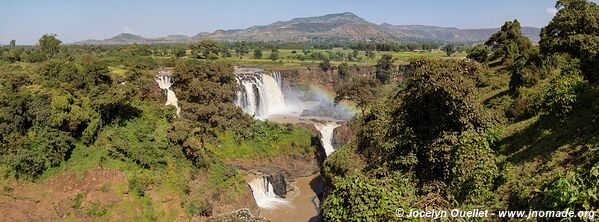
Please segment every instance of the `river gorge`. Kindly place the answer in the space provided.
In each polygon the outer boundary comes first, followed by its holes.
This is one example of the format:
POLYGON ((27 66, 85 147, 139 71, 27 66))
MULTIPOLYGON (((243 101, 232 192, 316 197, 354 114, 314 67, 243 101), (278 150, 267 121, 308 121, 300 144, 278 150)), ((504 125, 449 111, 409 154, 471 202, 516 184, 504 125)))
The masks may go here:
MULTIPOLYGON (((317 90, 302 91, 290 86, 280 72, 267 72, 260 68, 236 67, 235 72, 237 79, 243 89, 237 93, 235 104, 251 115, 260 120, 301 125, 317 131, 320 142, 320 152, 325 157, 334 152, 333 138, 335 129, 346 119, 337 118, 340 115, 325 115, 329 113, 335 113, 348 112, 340 107, 334 106, 330 99, 322 99, 317 90), (330 109, 323 115, 314 115, 317 109, 321 109, 326 106, 330 109)), ((285 178, 283 184, 291 187, 288 192, 277 194, 272 182, 272 176, 262 172, 254 172, 255 175, 247 175, 247 184, 251 187, 254 198, 260 210, 260 216, 275 221, 320 221, 320 200, 324 187, 320 173, 292 178, 285 178)))

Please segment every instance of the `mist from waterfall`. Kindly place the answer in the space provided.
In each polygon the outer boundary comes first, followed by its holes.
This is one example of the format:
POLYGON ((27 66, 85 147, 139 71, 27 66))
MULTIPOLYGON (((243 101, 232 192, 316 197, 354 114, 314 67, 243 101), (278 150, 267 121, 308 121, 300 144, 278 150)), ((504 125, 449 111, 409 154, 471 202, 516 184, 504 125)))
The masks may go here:
POLYGON ((274 208, 281 205, 288 205, 289 203, 288 201, 282 198, 277 196, 274 192, 272 184, 269 181, 266 176, 260 176, 248 182, 257 205, 261 208, 274 208))
POLYGON ((172 84, 173 84, 172 77, 168 76, 166 72, 160 72, 158 77, 153 78, 158 84, 159 88, 161 88, 165 93, 167 97, 167 99, 165 105, 172 105, 176 107, 176 111, 177 117, 179 114, 181 109, 178 105, 178 100, 174 92, 171 88, 172 84))
POLYGON ((338 127, 340 125, 335 122, 328 122, 324 123, 319 123, 315 124, 316 129, 320 132, 321 135, 320 140, 321 138, 321 143, 325 151, 327 157, 328 156, 333 152, 335 151, 335 150, 332 143, 333 141, 334 129, 338 127))

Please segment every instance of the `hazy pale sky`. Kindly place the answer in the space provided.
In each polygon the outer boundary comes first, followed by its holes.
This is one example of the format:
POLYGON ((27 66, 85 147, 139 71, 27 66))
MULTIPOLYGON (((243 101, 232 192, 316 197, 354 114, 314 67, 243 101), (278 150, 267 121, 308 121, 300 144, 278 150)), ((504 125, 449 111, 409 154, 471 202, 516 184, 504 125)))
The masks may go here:
POLYGON ((523 26, 543 27, 549 22, 554 11, 555 0, 434 0, 302 0, 188 0, 161 1, 155 0, 132 0, 128 1, 106 0, 58 0, 54 1, 34 0, 3 0, 1 4, 0 21, 0 44, 7 44, 12 39, 16 39, 18 44, 34 44, 40 36, 46 33, 55 33, 62 41, 67 43, 89 39, 105 39, 124 32, 150 37, 165 36, 171 34, 195 35, 200 32, 211 32, 217 29, 238 29, 301 17, 316 16, 333 13, 351 12, 373 23, 410 24, 444 26, 463 28, 484 28, 499 27, 507 20, 518 19, 523 26))

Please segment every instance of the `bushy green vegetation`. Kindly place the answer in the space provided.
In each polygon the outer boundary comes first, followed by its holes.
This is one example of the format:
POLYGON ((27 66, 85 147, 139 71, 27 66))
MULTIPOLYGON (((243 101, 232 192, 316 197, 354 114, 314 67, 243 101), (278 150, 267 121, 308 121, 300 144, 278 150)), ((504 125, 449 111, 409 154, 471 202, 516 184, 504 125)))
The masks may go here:
MULTIPOLYGON (((521 33, 518 21, 509 21, 483 45, 476 46, 468 50, 467 60, 446 60, 414 59, 404 69, 402 81, 388 83, 397 85, 394 92, 383 98, 373 99, 366 104, 362 115, 354 118, 350 124, 357 133, 351 142, 335 152, 324 162, 323 173, 328 189, 323 208, 324 217, 329 221, 358 221, 367 220, 390 221, 398 220, 385 207, 392 206, 404 209, 488 209, 492 211, 505 209, 516 210, 597 210, 599 206, 597 176, 599 136, 596 124, 599 99, 597 95, 598 86, 594 81, 592 64, 594 44, 591 35, 599 30, 595 25, 597 4, 586 0, 564 0, 557 3, 558 14, 544 30, 540 46, 534 46, 521 33), (385 200, 384 206, 371 204, 371 198, 385 200)), ((345 91, 337 90, 338 96, 343 98, 345 91)))
MULTIPOLYGON (((103 219, 115 219, 113 211, 123 218, 146 221, 163 220, 174 221, 178 212, 190 216, 211 216, 214 204, 227 204, 240 202, 242 195, 247 195, 245 181, 237 168, 226 165, 223 160, 275 157, 289 155, 315 155, 312 132, 304 128, 254 120, 232 103, 238 87, 231 64, 221 61, 210 61, 223 53, 219 42, 203 42, 193 47, 188 58, 184 46, 176 45, 80 46, 65 46, 53 35, 44 35, 37 46, 8 49, 19 50, 19 56, 13 57, 2 49, 0 68, 0 165, 3 180, 17 180, 39 182, 67 173, 84 173, 95 168, 117 169, 127 176, 127 184, 117 192, 121 200, 117 203, 85 202, 85 193, 77 195, 70 204, 74 214, 83 217, 95 217, 103 219), (175 107, 164 105, 164 96, 154 80, 156 68, 172 67, 174 80, 173 87, 179 99, 180 115, 176 115, 175 107), (181 204, 163 215, 164 203, 155 196, 175 196, 181 204), (123 192, 129 194, 125 199, 123 192)), ((248 48, 242 44, 234 49, 240 57, 248 54, 248 48)))
POLYGON ((278 156, 285 154, 313 154, 315 151, 311 143, 312 134, 307 129, 294 126, 289 124, 283 125, 266 122, 260 122, 252 125, 250 132, 252 133, 244 138, 230 130, 224 132, 217 136, 218 146, 209 146, 206 148, 218 157, 224 159, 258 159, 278 156))

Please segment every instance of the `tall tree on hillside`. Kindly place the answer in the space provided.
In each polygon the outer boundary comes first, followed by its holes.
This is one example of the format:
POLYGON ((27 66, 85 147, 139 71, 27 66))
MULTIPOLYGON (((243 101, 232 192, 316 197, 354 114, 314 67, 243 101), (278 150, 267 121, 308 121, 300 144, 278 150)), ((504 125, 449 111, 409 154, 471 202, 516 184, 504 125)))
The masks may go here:
POLYGON ((11 50, 15 48, 16 46, 16 41, 13 39, 11 40, 9 45, 11 50))
POLYGON ((269 57, 270 59, 274 61, 279 59, 279 53, 278 48, 273 48, 271 51, 271 53, 269 57))
POLYGON ((193 57, 201 59, 213 58, 217 56, 219 53, 223 51, 221 46, 219 42, 212 40, 202 40, 201 42, 191 47, 191 53, 193 57))
POLYGON ((57 39, 55 34, 45 34, 39 39, 38 44, 38 48, 40 52, 46 56, 46 58, 50 58, 57 54, 62 43, 61 41, 57 39))
POLYGON ((325 72, 329 72, 327 71, 332 70, 332 66, 328 58, 325 58, 319 65, 320 69, 325 72))
POLYGON ((365 113, 365 111, 368 105, 374 98, 374 89, 377 84, 375 80, 371 78, 363 76, 360 76, 347 83, 345 83, 335 90, 336 95, 334 99, 335 105, 344 100, 345 100, 354 102, 361 110, 363 116, 365 113))
POLYGON ((456 48, 456 46, 452 44, 446 44, 443 48, 444 51, 446 52, 447 56, 450 56, 457 51, 456 48))
POLYGON ((376 65, 376 79, 378 79, 381 83, 385 84, 389 82, 391 78, 393 71, 393 59, 391 55, 385 54, 379 59, 377 64, 376 65))
POLYGON ((241 42, 239 42, 235 43, 235 48, 234 46, 235 51, 239 57, 240 56, 241 56, 249 53, 249 48, 247 44, 247 42, 243 41, 241 42))
POLYGON ((489 54, 489 50, 487 46, 479 44, 467 50, 468 54, 466 58, 471 59, 480 63, 486 62, 488 58, 489 54))
POLYGON ((599 5, 593 2, 586 0, 559 0, 556 4, 556 9, 559 10, 555 16, 546 27, 542 28, 540 36, 541 36, 540 46, 542 54, 557 53, 566 53, 576 58, 580 59, 584 77, 591 82, 599 82, 599 5))
POLYGON ((186 53, 186 50, 183 48, 180 48, 172 50, 174 51, 174 55, 177 57, 184 57, 186 53))
POLYGON ((262 58, 263 54, 262 50, 257 48, 257 49, 254 50, 254 58, 258 59, 262 58))
POLYGON ((492 53, 492 59, 501 59, 503 63, 507 62, 509 63, 521 54, 530 48, 531 46, 530 40, 526 37, 522 35, 521 30, 520 24, 517 19, 513 21, 508 21, 502 26, 500 30, 492 35, 485 43, 485 45, 491 48, 492 53))
POLYGON ((377 56, 376 55, 372 50, 369 49, 365 51, 366 56, 371 59, 373 59, 377 56))
POLYGON ((338 76, 341 81, 346 81, 350 73, 349 69, 349 65, 346 63, 341 63, 338 67, 338 76))

